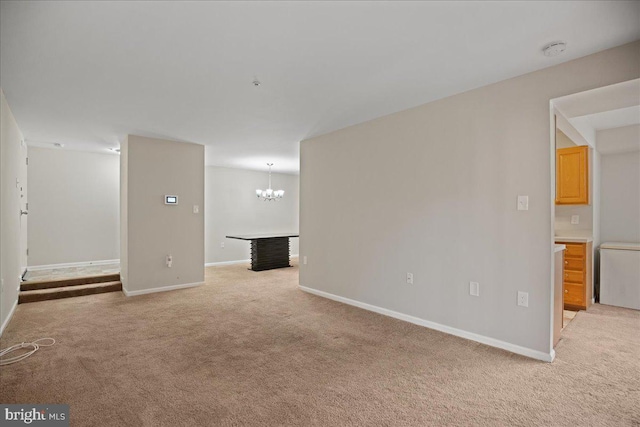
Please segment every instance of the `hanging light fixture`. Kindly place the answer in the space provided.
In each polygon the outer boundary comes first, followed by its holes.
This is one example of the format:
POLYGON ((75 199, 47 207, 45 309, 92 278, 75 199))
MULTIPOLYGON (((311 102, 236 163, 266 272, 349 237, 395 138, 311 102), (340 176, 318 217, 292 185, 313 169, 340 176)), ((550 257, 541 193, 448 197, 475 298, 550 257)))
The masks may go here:
POLYGON ((271 168, 273 165, 273 163, 267 163, 269 170, 269 179, 268 188, 265 190, 257 189, 256 192, 257 197, 264 201, 270 201, 283 199, 282 198, 284 194, 284 190, 273 190, 271 187, 271 168))

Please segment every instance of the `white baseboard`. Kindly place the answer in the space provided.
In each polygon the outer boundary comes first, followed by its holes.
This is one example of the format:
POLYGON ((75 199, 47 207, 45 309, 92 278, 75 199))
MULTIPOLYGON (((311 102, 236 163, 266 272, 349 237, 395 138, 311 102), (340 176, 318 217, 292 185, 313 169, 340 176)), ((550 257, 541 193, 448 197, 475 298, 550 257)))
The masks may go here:
POLYGON ((7 317, 0 327, 0 336, 1 336, 12 317, 18 304, 18 300, 16 297, 16 300, 11 308, 7 317))
POLYGON ((245 260, 239 260, 229 261, 219 262, 205 263, 205 267, 217 266, 230 265, 241 264, 245 263, 249 263, 251 262, 250 258, 245 260))
POLYGON ((176 290, 193 287, 199 286, 204 284, 204 282, 194 282, 196 283, 191 283, 174 285, 147 289, 130 291, 126 290, 123 286, 122 292, 128 297, 135 296, 152 293, 176 290))
POLYGON ((299 287, 302 291, 322 297, 343 303, 404 321, 470 340, 535 359, 547 362, 552 362, 555 356, 555 351, 553 350, 549 353, 542 352, 513 344, 492 338, 455 328, 383 308, 318 290, 300 285, 299 287))
POLYGON ((69 263, 65 263, 45 265, 33 266, 28 266, 26 271, 37 271, 51 269, 61 268, 80 267, 93 266, 113 264, 120 264, 120 259, 114 259, 112 260, 104 260, 92 261, 69 263))

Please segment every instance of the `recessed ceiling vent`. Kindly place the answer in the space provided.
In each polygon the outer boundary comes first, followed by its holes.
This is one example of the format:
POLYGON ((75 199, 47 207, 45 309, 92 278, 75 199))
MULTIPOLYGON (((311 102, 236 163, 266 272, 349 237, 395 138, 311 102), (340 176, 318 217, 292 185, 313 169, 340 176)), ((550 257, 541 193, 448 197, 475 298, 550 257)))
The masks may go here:
POLYGON ((543 50, 544 55, 548 57, 552 57, 557 56, 561 54, 566 50, 566 46, 567 46, 566 42, 560 41, 556 41, 544 47, 543 50))

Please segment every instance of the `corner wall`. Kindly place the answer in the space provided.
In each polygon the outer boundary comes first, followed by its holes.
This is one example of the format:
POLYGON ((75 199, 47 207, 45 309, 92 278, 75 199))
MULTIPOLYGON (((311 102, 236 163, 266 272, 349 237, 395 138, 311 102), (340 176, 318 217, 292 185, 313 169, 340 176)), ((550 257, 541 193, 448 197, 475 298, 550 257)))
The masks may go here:
POLYGON ((25 155, 26 149, 22 147, 23 137, 1 89, 0 90, 0 279, 0 335, 8 323, 16 307, 22 271, 21 260, 21 224, 22 218, 20 214, 21 206, 20 192, 15 180, 26 175, 26 166, 25 155))
MULTIPOLYGON (((205 227, 205 259, 208 264, 250 259, 250 246, 249 242, 224 238, 227 235, 278 232, 298 232, 299 202, 299 175, 272 173, 272 185, 274 189, 281 189, 286 192, 282 200, 269 202, 259 200, 256 196, 255 189, 266 189, 269 173, 242 169, 206 166, 205 195, 207 213, 205 227), (224 242, 224 249, 220 246, 224 242)), ((298 238, 291 238, 291 254, 298 254, 298 238)))
POLYGON ((300 256, 308 256, 308 265, 300 264, 300 284, 326 296, 392 312, 445 331, 543 360, 551 360, 551 291, 553 239, 550 132, 550 99, 636 78, 640 75, 640 42, 636 42, 474 90, 301 142, 300 211, 300 256), (516 211, 517 195, 529 195, 529 211, 516 211), (517 291, 529 292, 529 308, 517 306, 517 291), (480 297, 469 296, 469 281, 480 282, 480 297), (414 273, 414 285, 406 284, 406 272, 414 273))
POLYGON ((204 280, 204 146, 188 143, 130 135, 121 147, 121 237, 121 262, 124 294, 133 295, 174 289, 201 284, 204 280), (177 195, 179 204, 174 206, 164 204, 164 195, 177 195), (173 258, 172 268, 167 267, 165 260, 169 253, 173 258), (194 204, 200 208, 198 213, 193 212, 194 204))

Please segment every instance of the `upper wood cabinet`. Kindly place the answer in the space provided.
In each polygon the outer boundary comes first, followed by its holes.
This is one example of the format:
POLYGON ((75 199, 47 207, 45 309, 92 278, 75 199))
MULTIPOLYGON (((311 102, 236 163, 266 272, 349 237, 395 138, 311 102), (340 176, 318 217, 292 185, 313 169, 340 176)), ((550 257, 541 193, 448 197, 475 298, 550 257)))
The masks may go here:
POLYGON ((580 205, 589 204, 589 146, 577 146, 575 147, 556 149, 556 204, 563 205, 580 205))

